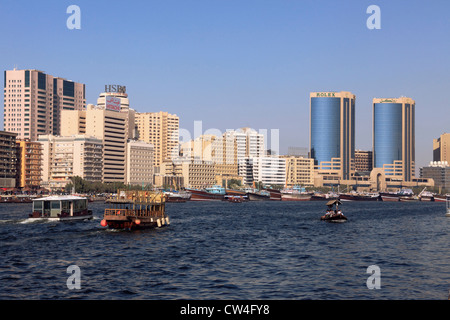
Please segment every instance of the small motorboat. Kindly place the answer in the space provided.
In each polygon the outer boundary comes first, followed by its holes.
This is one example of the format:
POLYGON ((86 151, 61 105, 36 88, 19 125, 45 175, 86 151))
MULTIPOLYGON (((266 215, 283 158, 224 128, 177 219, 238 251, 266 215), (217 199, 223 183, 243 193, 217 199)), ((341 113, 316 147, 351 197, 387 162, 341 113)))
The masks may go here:
POLYGON ((447 197, 446 202, 446 217, 450 217, 450 197, 447 197))
POLYGON ((325 215, 321 217, 321 220, 325 221, 334 222, 343 222, 347 221, 347 218, 342 212, 339 208, 339 205, 343 204, 338 200, 336 199, 328 201, 327 204, 327 211, 325 215), (335 209, 332 208, 335 206, 335 209))

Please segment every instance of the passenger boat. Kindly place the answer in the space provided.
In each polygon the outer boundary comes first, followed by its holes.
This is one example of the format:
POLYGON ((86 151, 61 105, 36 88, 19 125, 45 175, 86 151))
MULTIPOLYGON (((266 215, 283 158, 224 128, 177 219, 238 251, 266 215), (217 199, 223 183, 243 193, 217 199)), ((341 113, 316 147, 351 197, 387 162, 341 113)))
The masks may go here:
POLYGON ((321 217, 321 220, 325 221, 334 222, 343 222, 347 221, 347 218, 342 212, 339 208, 339 205, 341 205, 340 201, 336 199, 328 201, 327 204, 327 211, 325 215, 321 217), (333 211, 333 206, 337 207, 333 211))
POLYGON ((226 193, 225 188, 216 185, 212 187, 203 189, 204 190, 192 189, 186 189, 186 191, 190 192, 191 196, 190 200, 193 201, 220 201, 224 200, 224 197, 226 193))
POLYGON ((110 207, 105 209, 103 220, 101 222, 102 227, 108 227, 112 229, 120 229, 129 230, 159 227, 170 224, 169 218, 165 213, 165 206, 166 198, 163 192, 119 190, 116 197, 107 200, 106 202, 110 207))
POLYGON ((88 210, 88 198, 76 196, 68 195, 70 196, 52 196, 34 199, 32 207, 32 213, 28 216, 32 219, 43 219, 59 221, 69 221, 91 219, 93 218, 92 210, 88 210))

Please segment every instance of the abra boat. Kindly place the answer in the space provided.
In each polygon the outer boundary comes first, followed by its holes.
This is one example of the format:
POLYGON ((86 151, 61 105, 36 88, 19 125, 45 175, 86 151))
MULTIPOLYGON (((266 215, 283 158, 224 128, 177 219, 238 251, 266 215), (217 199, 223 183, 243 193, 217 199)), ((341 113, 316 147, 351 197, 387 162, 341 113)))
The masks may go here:
POLYGON ((339 200, 335 199, 336 200, 330 200, 327 204, 327 211, 325 215, 321 217, 321 220, 325 221, 334 222, 343 222, 347 221, 347 219, 338 206, 342 204, 339 200), (337 207, 333 211, 333 206, 337 207))
POLYGON ((159 227, 170 224, 169 218, 165 213, 165 202, 166 198, 163 192, 119 190, 116 197, 107 200, 106 202, 110 207, 105 209, 103 220, 101 222, 102 227, 108 227, 114 229, 123 229, 127 230, 149 228, 159 227))
POLYGON ((192 189, 186 189, 186 191, 190 192, 191 196, 190 200, 193 201, 220 201, 224 200, 224 197, 226 193, 224 188, 216 185, 212 187, 203 189, 204 190, 192 189))
POLYGON ((43 219, 59 221, 69 221, 91 219, 93 218, 92 210, 88 210, 88 199, 84 197, 74 196, 68 195, 70 196, 51 196, 42 198, 34 199, 32 207, 32 213, 28 216, 32 219, 43 219))

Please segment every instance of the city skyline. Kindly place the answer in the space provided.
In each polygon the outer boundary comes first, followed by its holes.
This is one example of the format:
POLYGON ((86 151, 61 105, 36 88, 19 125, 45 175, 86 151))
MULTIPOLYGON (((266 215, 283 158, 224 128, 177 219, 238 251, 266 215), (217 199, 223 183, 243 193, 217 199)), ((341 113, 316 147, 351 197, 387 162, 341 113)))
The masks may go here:
POLYGON ((127 86, 131 107, 138 112, 157 112, 162 110, 180 116, 180 127, 191 131, 196 120, 203 121, 203 129, 216 128, 222 131, 244 127, 280 130, 280 153, 285 154, 290 146, 309 147, 309 93, 316 91, 349 91, 356 95, 355 149, 372 150, 372 99, 407 96, 416 101, 416 168, 427 165, 433 156, 432 140, 449 131, 447 119, 449 100, 443 93, 449 83, 450 64, 447 60, 450 48, 445 40, 450 24, 445 13, 450 5, 444 1, 426 2, 351 1, 343 3, 325 2, 218 1, 130 3, 127 7, 118 2, 96 2, 76 1, 81 10, 81 30, 69 30, 66 25, 68 2, 2 2, 0 24, 7 32, 1 44, 2 58, 0 65, 3 70, 22 69, 37 69, 53 75, 86 84, 86 103, 95 104, 105 84, 115 83, 127 86), (381 30, 369 30, 366 26, 367 6, 377 4, 381 10, 381 30), (43 35, 52 39, 51 45, 42 40, 43 35))

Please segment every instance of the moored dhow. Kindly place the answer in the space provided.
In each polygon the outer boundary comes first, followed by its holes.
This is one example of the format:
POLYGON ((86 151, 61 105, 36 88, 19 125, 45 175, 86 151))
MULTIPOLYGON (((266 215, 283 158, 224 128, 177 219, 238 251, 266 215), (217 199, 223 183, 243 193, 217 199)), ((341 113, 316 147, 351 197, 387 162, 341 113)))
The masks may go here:
POLYGON ((68 221, 92 219, 93 215, 92 210, 88 210, 88 198, 76 196, 68 195, 70 196, 52 196, 34 199, 32 207, 32 212, 29 216, 30 219, 42 219, 58 221, 68 221))
POLYGON ((312 198, 312 193, 307 192, 305 188, 299 186, 295 186, 291 188, 286 188, 282 190, 281 191, 281 200, 284 201, 308 201, 312 198))
POLYGON ((186 191, 190 192, 191 196, 190 200, 193 201, 220 201, 224 200, 224 197, 226 193, 225 188, 216 185, 212 187, 203 189, 203 190, 194 189, 190 189, 186 188, 186 191))
POLYGON ((127 230, 149 228, 159 227, 170 224, 169 218, 165 213, 165 207, 166 197, 163 192, 141 191, 119 190, 116 197, 105 201, 110 207, 105 209, 103 220, 101 222, 101 226, 116 229, 123 229, 127 230))

